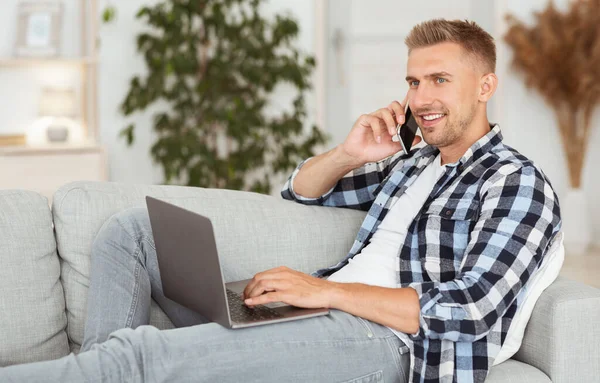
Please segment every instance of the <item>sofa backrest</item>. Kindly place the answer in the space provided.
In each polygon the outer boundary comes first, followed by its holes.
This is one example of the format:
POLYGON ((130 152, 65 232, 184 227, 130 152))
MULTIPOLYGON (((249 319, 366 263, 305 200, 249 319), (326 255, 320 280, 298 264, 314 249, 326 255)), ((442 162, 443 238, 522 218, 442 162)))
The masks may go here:
MULTIPOLYGON (((54 195, 53 211, 58 251, 63 262, 61 272, 65 294, 68 323, 68 333, 73 352, 78 350, 83 338, 89 276, 91 245, 102 224, 114 214, 131 207, 145 207, 145 196, 149 195, 200 213, 212 219, 225 279, 229 281, 249 278, 259 271, 283 265, 305 272, 309 272, 338 262, 350 248, 366 213, 347 209, 324 208, 302 205, 279 198, 253 193, 235 191, 175 186, 134 185, 104 182, 75 182, 62 187, 54 195)), ((168 328, 172 326, 162 311, 155 306, 151 310, 151 324, 161 328, 168 328)))
POLYGON ((65 329, 67 324, 63 291, 60 281, 60 269, 53 229, 52 219, 47 199, 36 193, 30 191, 2 190, 0 196, 0 366, 58 358, 69 353, 68 341, 65 329))

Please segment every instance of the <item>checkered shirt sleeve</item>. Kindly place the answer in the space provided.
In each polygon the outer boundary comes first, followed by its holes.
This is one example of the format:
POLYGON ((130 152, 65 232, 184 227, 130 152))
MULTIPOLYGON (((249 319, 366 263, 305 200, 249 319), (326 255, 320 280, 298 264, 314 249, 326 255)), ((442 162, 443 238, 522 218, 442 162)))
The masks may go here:
POLYGON ((414 149, 408 156, 401 152, 386 158, 378 162, 368 163, 351 171, 341 178, 334 187, 318 198, 307 198, 296 193, 293 188, 293 182, 303 165, 314 157, 307 159, 299 164, 282 188, 281 195, 284 199, 291 200, 308 205, 317 205, 348 208, 357 210, 368 211, 376 197, 375 191, 381 183, 398 163, 400 161, 407 158, 419 149, 414 149))

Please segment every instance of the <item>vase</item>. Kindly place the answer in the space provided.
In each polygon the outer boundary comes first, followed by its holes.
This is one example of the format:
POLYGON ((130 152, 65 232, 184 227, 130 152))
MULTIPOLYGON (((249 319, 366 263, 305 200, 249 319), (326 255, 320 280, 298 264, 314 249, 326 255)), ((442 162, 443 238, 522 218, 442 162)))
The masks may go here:
POLYGON ((48 142, 55 143, 63 142, 67 142, 69 134, 68 126, 56 125, 50 125, 47 129, 47 136, 48 142))
POLYGON ((562 222, 562 230, 564 234, 564 243, 566 252, 566 256, 575 255, 586 255, 591 241, 591 235, 589 211, 587 205, 585 193, 581 188, 568 188, 564 198, 560 202, 560 207, 562 222))

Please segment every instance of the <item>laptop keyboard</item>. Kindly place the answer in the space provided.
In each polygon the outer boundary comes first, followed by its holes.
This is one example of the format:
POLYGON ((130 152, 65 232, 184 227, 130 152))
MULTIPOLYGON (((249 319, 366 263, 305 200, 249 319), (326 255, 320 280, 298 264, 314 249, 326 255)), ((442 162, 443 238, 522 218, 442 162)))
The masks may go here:
POLYGON ((261 305, 254 306, 253 308, 247 307, 239 294, 229 289, 226 289, 231 319, 235 322, 242 322, 257 321, 280 318, 284 317, 280 313, 268 307, 261 305))

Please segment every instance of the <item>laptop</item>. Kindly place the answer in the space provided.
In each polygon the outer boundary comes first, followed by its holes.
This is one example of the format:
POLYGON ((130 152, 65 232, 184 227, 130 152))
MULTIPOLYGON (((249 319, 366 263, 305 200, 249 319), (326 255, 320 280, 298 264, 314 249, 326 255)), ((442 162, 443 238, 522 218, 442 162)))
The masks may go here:
POLYGON ((242 292, 251 279, 225 283, 219 258, 212 224, 209 218, 147 195, 146 200, 154 239, 164 296, 198 313, 207 319, 228 328, 234 329, 295 320, 325 315, 330 311, 326 308, 310 309, 297 307, 279 302, 249 307, 243 303, 242 292))

